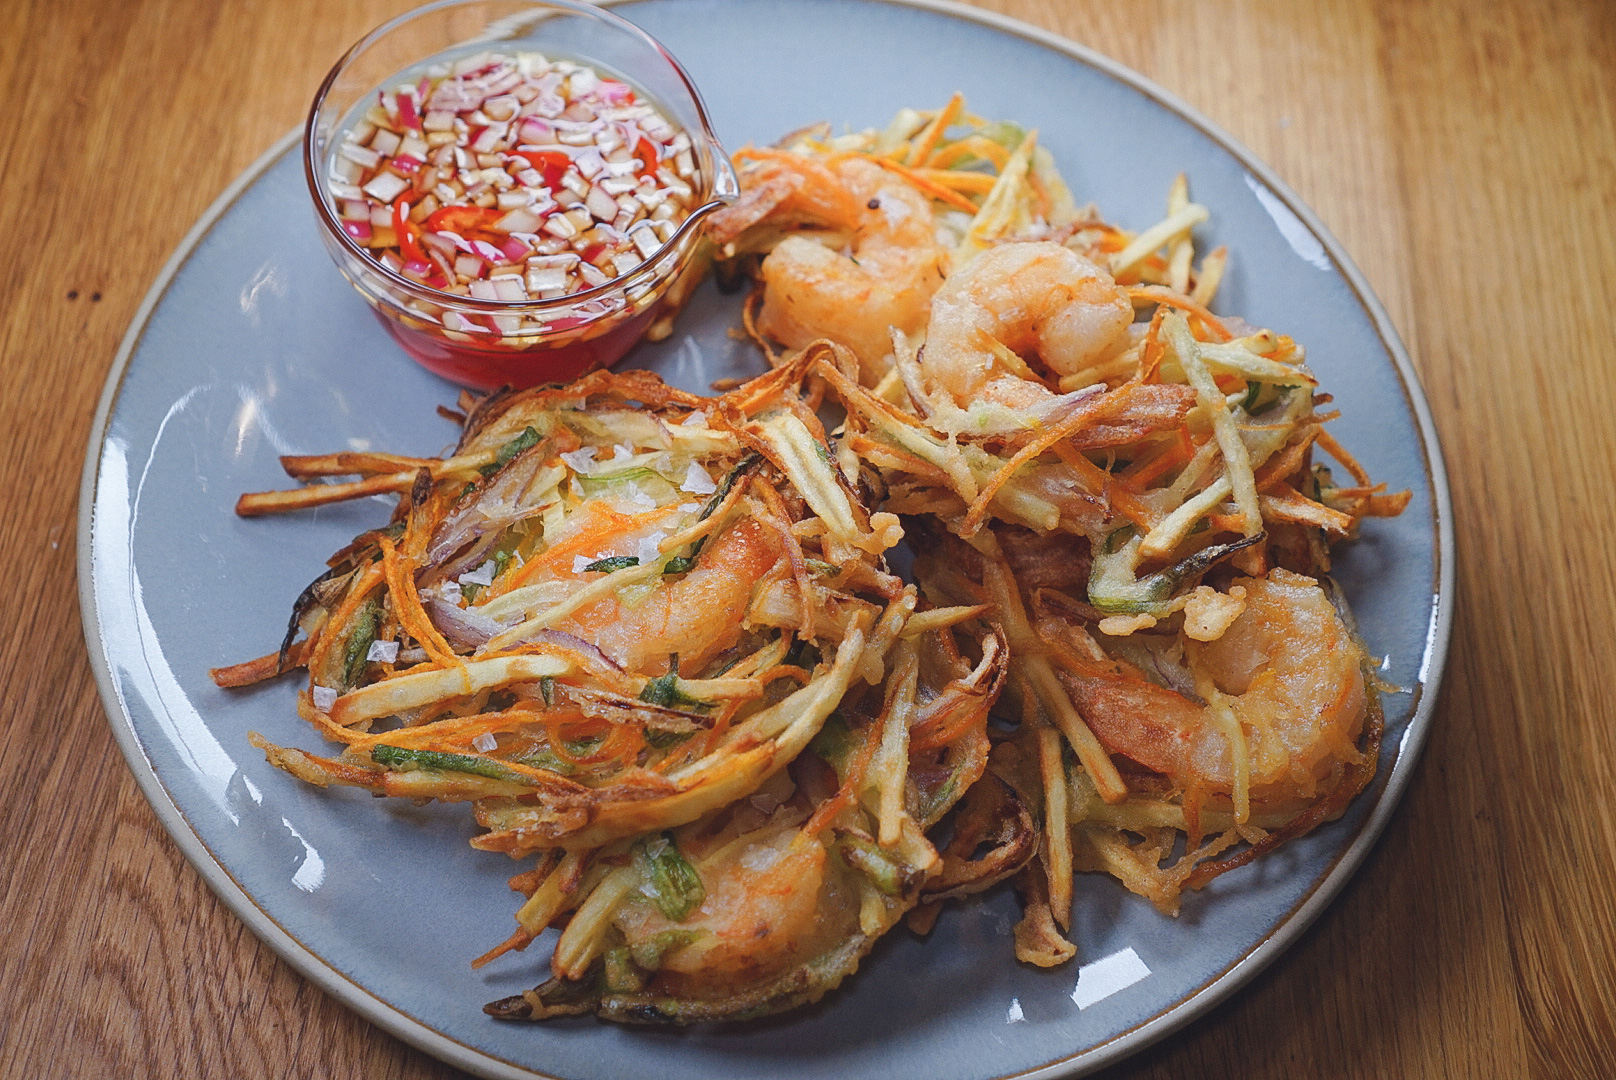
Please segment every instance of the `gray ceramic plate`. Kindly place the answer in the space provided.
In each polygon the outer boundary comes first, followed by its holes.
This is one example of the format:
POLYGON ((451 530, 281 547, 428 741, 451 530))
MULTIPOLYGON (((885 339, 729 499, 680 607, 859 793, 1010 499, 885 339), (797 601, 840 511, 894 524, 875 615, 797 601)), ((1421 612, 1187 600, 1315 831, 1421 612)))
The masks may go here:
MULTIPOLYGON (((700 83, 725 142, 766 141, 819 117, 856 128, 881 124, 900 106, 937 104, 961 88, 975 112, 1038 127, 1077 192, 1125 227, 1152 224, 1179 169, 1215 216, 1201 236, 1235 253, 1219 307, 1296 336, 1345 415, 1334 430, 1378 478, 1415 492, 1403 518, 1372 522, 1339 561, 1339 576, 1389 680, 1411 690, 1387 696, 1388 731, 1379 778, 1343 819, 1190 897, 1180 918, 1168 920, 1106 878, 1085 876, 1076 889, 1077 963, 1049 972, 1016 965, 1010 953, 1016 902, 1006 889, 949 910, 927 942, 899 930, 879 945, 856 976, 819 1006, 767 1022, 679 1031, 623 1029, 588 1020, 512 1026, 485 1018, 480 1005, 539 982, 547 959, 542 945, 474 973, 466 962, 508 934, 515 897, 504 884, 514 865, 466 846, 473 829, 465 808, 390 806, 355 792, 313 790, 272 769, 245 741, 249 729, 282 743, 319 745, 293 711, 294 679, 231 694, 212 687, 206 668, 261 654, 275 645, 290 602, 335 548, 388 513, 380 501, 244 521, 230 509, 238 493, 284 485, 276 455, 353 448, 428 455, 455 436, 433 410, 455 393, 397 352, 322 252, 295 152, 283 141, 221 198, 166 266, 129 331, 108 382, 86 460, 80 527, 80 577, 87 638, 112 726, 146 796, 197 870, 251 928, 311 980, 382 1027, 453 1064, 489 1077, 609 1078, 650 1073, 669 1080, 741 1076, 950 1079, 1074 1075, 1116 1060, 1205 1012, 1269 963, 1316 917, 1361 860, 1394 806, 1424 737, 1448 639, 1452 544, 1440 453, 1416 378, 1385 314, 1336 242, 1268 170, 1183 104, 1109 61, 1032 28, 963 8, 911 1, 643 0, 617 8, 668 44, 700 83)), ((756 356, 725 333, 737 320, 736 299, 704 290, 669 341, 630 356, 687 389, 759 369, 756 356)))

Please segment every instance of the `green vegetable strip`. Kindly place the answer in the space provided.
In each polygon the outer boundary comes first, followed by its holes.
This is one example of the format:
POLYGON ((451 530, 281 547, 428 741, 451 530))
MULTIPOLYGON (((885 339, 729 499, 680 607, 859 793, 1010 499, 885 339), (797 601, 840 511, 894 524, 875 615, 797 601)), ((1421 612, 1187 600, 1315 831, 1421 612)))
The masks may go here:
POLYGON ((1095 553, 1088 588, 1089 602, 1104 615, 1143 614, 1163 616, 1170 606, 1169 601, 1180 584, 1199 575, 1224 558, 1259 541, 1264 533, 1229 543, 1209 546, 1168 567, 1136 580, 1134 576, 1139 560, 1140 541, 1131 526, 1112 533, 1095 553), (1128 536, 1126 543, 1116 546, 1116 540, 1128 536))
POLYGON ((400 766, 410 766, 437 771, 459 772, 499 780, 532 785, 532 779, 506 767, 500 762, 483 757, 382 745, 372 748, 371 756, 376 763, 391 769, 400 766))
POLYGON ((864 874, 881 893, 890 896, 898 895, 902 888, 900 868, 876 843, 853 835, 844 835, 839 838, 838 845, 842 857, 848 865, 864 874))
POLYGON ((479 470, 484 477, 492 476, 520 454, 537 444, 541 437, 533 427, 528 426, 518 435, 501 446, 497 452, 494 461, 479 470))
POLYGON ((630 956, 634 963, 646 971, 654 971, 660 968, 664 960, 668 955, 693 943, 701 937, 703 932, 694 930, 668 930, 654 935, 649 941, 634 945, 630 950, 630 956))
POLYGON ((591 572, 608 573, 640 565, 639 557, 631 555, 623 555, 604 558, 591 563, 583 567, 583 572, 591 572))
MULTIPOLYGON (((698 518, 698 522, 707 520, 723 502, 740 478, 748 473, 762 461, 761 455, 751 454, 745 458, 725 477, 707 503, 698 518)), ((664 575, 683 573, 694 568, 707 537, 705 536, 692 543, 689 556, 677 556, 666 561, 663 571, 664 575)))
POLYGON ((642 889, 665 917, 673 921, 684 920, 705 899, 705 890, 698 873, 679 851, 671 833, 663 833, 661 837, 642 842, 635 847, 633 857, 635 865, 644 879, 642 889))
POLYGON ((359 685, 363 678, 369 650, 384 614, 382 605, 372 598, 363 604, 351 624, 344 649, 343 677, 343 689, 347 690, 359 685))
POLYGON ((710 707, 712 703, 693 698, 682 691, 678 674, 678 659, 676 654, 670 657, 669 671, 663 675, 647 680, 638 697, 640 701, 663 708, 676 708, 680 706, 710 707))

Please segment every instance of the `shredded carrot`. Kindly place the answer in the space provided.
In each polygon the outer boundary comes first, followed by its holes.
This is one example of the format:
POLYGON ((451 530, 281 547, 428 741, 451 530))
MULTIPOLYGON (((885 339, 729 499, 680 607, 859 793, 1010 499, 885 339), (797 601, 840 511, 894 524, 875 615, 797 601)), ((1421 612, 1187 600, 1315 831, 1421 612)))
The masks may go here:
POLYGON ((1101 469, 1064 439, 1052 445, 1055 452, 1119 512, 1140 528, 1148 531, 1155 524, 1155 518, 1148 507, 1137 498, 1123 478, 1101 469))
POLYGON ((861 434, 849 434, 846 439, 861 461, 903 471, 938 484, 947 485, 949 478, 946 472, 908 452, 884 442, 880 442, 861 434))
POLYGON ((1370 495, 1363 510, 1363 516, 1376 517, 1395 517, 1404 512, 1412 499, 1412 489, 1406 489, 1400 492, 1370 495))
POLYGON ((1276 346, 1268 352, 1263 354, 1267 358, 1283 363, 1289 363, 1298 350, 1296 343, 1290 335, 1278 335, 1276 346))
POLYGON ((998 143, 980 134, 974 134, 937 150, 922 164, 931 169, 949 169, 957 163, 972 157, 984 159, 992 163, 996 169, 1002 169, 1009 160, 1010 151, 998 143))
POLYGON ((366 566, 359 579, 349 590, 338 610, 330 617, 321 631, 308 658, 307 666, 311 674, 323 667, 327 655, 334 642, 335 635, 324 632, 326 628, 335 630, 347 624, 370 593, 383 580, 383 570, 378 564, 372 563, 366 566))
POLYGON ((1319 429, 1316 438, 1318 445, 1343 465, 1359 486, 1368 487, 1371 483, 1369 475, 1360 463, 1336 440, 1326 431, 1319 429))
POLYGON ((985 194, 992 190, 997 181, 993 175, 981 172, 958 170, 941 170, 925 168, 916 168, 916 175, 944 187, 963 192, 985 194))
POLYGON ((1309 448, 1323 431, 1315 426, 1307 429, 1302 438, 1287 445, 1257 472, 1254 479, 1258 491, 1262 492, 1288 479, 1304 466, 1309 448))
POLYGON ((410 633, 433 660, 444 667, 455 666, 464 668, 464 662, 455 654, 444 637, 431 622, 422 605, 411 573, 406 571, 394 545, 386 536, 378 536, 383 553, 382 568, 387 580, 389 593, 393 601, 394 613, 400 624, 410 633))
POLYGON ((1028 170, 1027 178, 1035 200, 1038 215, 1047 221, 1051 215, 1053 208, 1053 201, 1046 185, 1035 170, 1028 170))
POLYGON ((1085 224, 1080 231, 1098 230, 1102 235, 1102 239, 1097 246, 1102 253, 1111 254, 1124 250, 1129 242, 1128 237, 1120 229, 1105 223, 1094 222, 1085 224))
POLYGON ((956 91, 947 103, 919 134, 912 143, 904 161, 905 165, 912 167, 924 163, 931 154, 949 127, 953 125, 963 111, 964 99, 960 92, 956 91))
POLYGON ((506 941, 478 957, 470 963, 473 970, 479 969, 503 955, 511 951, 523 951, 535 939, 533 934, 522 928, 518 928, 506 941))
POLYGON ((897 162, 873 154, 861 152, 850 152, 848 156, 864 158, 904 178, 924 194, 968 213, 975 214, 978 209, 976 205, 959 193, 942 186, 926 178, 910 168, 897 162))
MULTIPOLYGON (((951 744, 977 724, 980 719, 979 701, 970 692, 962 693, 956 692, 954 700, 948 703, 948 707, 917 723, 910 730, 910 751, 924 751, 938 748, 951 744)), ((958 687, 956 683, 951 685, 945 693, 958 687)))
POLYGON ((1210 310, 1192 299, 1163 286, 1153 285, 1130 286, 1127 291, 1131 299, 1144 299, 1148 301, 1181 309, 1193 315, 1219 343, 1231 340, 1233 336, 1210 310))
POLYGON ((505 574, 486 590, 483 602, 526 584, 543 570, 577 554, 594 553, 610 539, 634 526, 641 515, 623 513, 615 510, 598 500, 591 500, 586 503, 586 512, 605 519, 596 524, 589 524, 574 535, 553 545, 518 568, 505 574))
POLYGON ((1165 355, 1165 345, 1161 339, 1161 330, 1167 310, 1166 306, 1158 306, 1152 317, 1143 342, 1137 379, 1141 382, 1154 381, 1158 376, 1160 367, 1165 355))
POLYGON ((1153 456, 1144 458, 1132 464, 1120 474, 1133 490, 1140 491, 1148 488, 1150 484, 1175 468, 1187 463, 1194 456, 1195 444, 1186 427, 1180 428, 1176 437, 1161 451, 1153 456))
POLYGON ((1281 485, 1262 495, 1264 515, 1282 521, 1312 525, 1345 535, 1354 524, 1353 516, 1326 506, 1304 496, 1288 485, 1281 485))
POLYGON ((643 735, 635 725, 617 724, 597 718, 575 719, 582 715, 569 709, 570 717, 552 721, 548 716, 540 718, 550 732, 550 750, 570 765, 596 765, 606 763, 630 763, 644 744, 643 735), (606 737, 599 746, 589 753, 575 754, 568 750, 566 744, 604 733, 606 737))

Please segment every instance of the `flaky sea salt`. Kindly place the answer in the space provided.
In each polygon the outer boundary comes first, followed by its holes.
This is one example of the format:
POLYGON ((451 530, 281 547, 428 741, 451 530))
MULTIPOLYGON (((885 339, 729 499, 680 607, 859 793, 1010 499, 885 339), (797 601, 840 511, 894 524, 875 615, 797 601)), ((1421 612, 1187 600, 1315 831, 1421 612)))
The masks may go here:
POLYGON ((681 485, 681 490, 694 494, 701 495, 711 494, 717 490, 717 484, 698 462, 692 461, 689 466, 685 477, 681 485))
POLYGON ((639 540, 637 548, 637 555, 641 565, 647 565, 659 559, 661 554, 659 548, 661 541, 665 539, 667 534, 661 531, 657 531, 639 540))

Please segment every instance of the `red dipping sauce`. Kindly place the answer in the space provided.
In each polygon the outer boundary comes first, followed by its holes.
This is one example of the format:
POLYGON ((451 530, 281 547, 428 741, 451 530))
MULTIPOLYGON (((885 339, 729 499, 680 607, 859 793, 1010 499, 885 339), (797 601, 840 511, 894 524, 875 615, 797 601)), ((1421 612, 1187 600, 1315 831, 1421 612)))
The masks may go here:
POLYGON ((642 31, 608 12, 564 0, 524 5, 466 0, 461 4, 429 6, 395 20, 361 41, 332 71, 316 98, 305 132, 304 165, 324 244, 343 274, 370 304, 391 336, 411 357, 438 375, 477 390, 565 381, 619 361, 675 302, 664 298, 692 265, 704 216, 735 199, 739 186, 694 87, 678 63, 642 31), (613 66, 568 57, 546 35, 610 55, 613 66), (404 69, 383 65, 401 54, 435 38, 445 43, 404 69), (481 18, 489 18, 491 45, 452 44, 481 18))
POLYGON ((558 335, 559 340, 526 349, 484 348, 448 340, 442 332, 412 328, 378 310, 376 316, 394 340, 422 366, 436 374, 466 387, 487 390, 506 386, 523 387, 552 382, 568 382, 594 370, 612 366, 642 338, 657 313, 659 305, 653 305, 591 336, 582 334, 570 340, 558 335))

